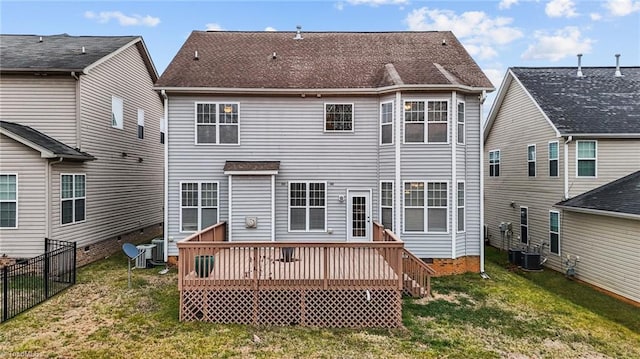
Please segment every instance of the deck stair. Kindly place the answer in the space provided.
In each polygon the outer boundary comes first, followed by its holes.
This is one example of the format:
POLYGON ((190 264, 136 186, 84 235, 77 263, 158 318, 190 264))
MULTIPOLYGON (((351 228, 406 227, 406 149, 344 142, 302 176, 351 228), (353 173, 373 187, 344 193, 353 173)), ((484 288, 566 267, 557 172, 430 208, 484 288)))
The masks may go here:
POLYGON ((403 294, 411 296, 415 298, 421 298, 429 296, 431 292, 430 280, 431 276, 435 274, 435 270, 430 266, 405 248, 402 256, 404 272, 403 275, 403 294))

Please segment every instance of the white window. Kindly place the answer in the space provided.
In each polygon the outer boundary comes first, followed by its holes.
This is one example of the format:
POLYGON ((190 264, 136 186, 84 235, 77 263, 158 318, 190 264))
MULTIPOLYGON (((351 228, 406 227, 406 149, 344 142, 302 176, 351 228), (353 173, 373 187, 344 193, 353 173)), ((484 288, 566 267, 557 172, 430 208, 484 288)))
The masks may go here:
POLYGON ((17 228, 17 223, 18 209, 17 205, 18 201, 18 191, 17 174, 0 174, 0 228, 17 228))
POLYGON ((550 211, 549 222, 549 229, 550 251, 551 253, 559 255, 560 253, 560 223, 559 219, 560 215, 558 211, 550 211))
POLYGON ((217 182, 180 182, 181 192, 181 232, 193 232, 204 229, 218 222, 218 209, 219 195, 217 182))
POLYGON ((549 142, 548 147, 549 169, 549 177, 559 177, 559 162, 558 141, 549 142))
POLYGON ((424 182, 404 182, 404 209, 405 213, 404 220, 404 232, 424 232, 425 226, 424 222, 425 214, 425 203, 424 182))
POLYGON ((446 101, 427 101, 425 110, 425 101, 404 101, 404 107, 405 135, 405 143, 447 143, 448 133, 448 102, 446 101))
POLYGON ((381 144, 393 144, 393 120, 394 116, 393 107, 393 102, 382 103, 381 105, 380 134, 381 144))
POLYGON ((405 220, 404 232, 425 232, 425 227, 427 232, 435 233, 448 231, 447 219, 448 215, 448 187, 446 182, 426 182, 426 192, 425 191, 425 182, 404 182, 404 206, 405 220))
POLYGON ((528 172, 528 176, 531 177, 535 177, 536 175, 536 146, 535 144, 533 145, 529 145, 527 149, 527 156, 528 172))
POLYGON ((578 177, 596 177, 597 173, 597 142, 592 140, 590 141, 577 141, 576 152, 577 150, 577 168, 576 172, 578 177))
POLYGON ((83 174, 61 174, 61 224, 68 224, 82 222, 86 220, 86 176, 83 174))
POLYGON ((165 133, 166 129, 165 120, 163 117, 161 120, 160 118, 160 143, 163 144, 165 143, 165 133))
POLYGON ((122 99, 118 97, 112 96, 112 124, 111 122, 112 127, 120 129, 123 129, 123 101, 122 99))
POLYGON ((496 177, 500 176, 500 150, 491 150, 493 151, 489 151, 489 176, 492 177, 496 177))
POLYGON ((528 208, 526 207, 520 207, 520 227, 521 243, 526 244, 528 244, 528 208))
POLYGON ((465 103, 463 102, 458 102, 457 109, 457 143, 460 144, 465 144, 465 140, 466 136, 465 131, 465 103))
POLYGON ((465 232, 465 182, 461 181, 457 183, 457 229, 458 232, 465 232))
POLYGON ((239 104, 235 103, 196 103, 196 144, 239 144, 239 104))
POLYGON ((394 199, 393 190, 393 182, 382 181, 380 189, 381 217, 381 224, 387 229, 393 230, 393 197, 394 199))
POLYGON ((322 182, 289 182, 289 231, 326 231, 326 183, 322 182))
POLYGON ((144 137, 144 110, 142 109, 138 109, 137 118, 137 134, 139 139, 143 139, 144 137))
POLYGON ((325 110, 325 131, 330 132, 353 132, 354 128, 353 123, 353 104, 339 103, 326 103, 324 108, 325 110))
POLYGON ((447 203, 448 191, 446 182, 427 182, 427 209, 428 207, 427 220, 428 223, 427 232, 448 232, 447 219, 447 210, 448 206, 447 203))

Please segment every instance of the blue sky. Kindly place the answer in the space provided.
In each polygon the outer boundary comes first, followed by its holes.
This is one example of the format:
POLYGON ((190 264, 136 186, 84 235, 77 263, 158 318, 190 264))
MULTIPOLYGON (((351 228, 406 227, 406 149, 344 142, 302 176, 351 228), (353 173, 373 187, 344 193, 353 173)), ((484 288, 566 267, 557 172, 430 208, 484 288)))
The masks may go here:
POLYGON ((47 35, 65 33, 73 35, 139 35, 143 37, 158 71, 161 74, 192 30, 293 31, 298 24, 306 31, 370 31, 451 30, 461 41, 497 88, 507 68, 511 66, 576 66, 576 53, 584 53, 583 66, 615 66, 614 54, 621 53, 621 66, 640 66, 640 0, 618 0, 596 1, 562 0, 427 1, 405 0, 270 1, 88 1, 25 1, 1 0, 0 5, 0 33, 47 35))

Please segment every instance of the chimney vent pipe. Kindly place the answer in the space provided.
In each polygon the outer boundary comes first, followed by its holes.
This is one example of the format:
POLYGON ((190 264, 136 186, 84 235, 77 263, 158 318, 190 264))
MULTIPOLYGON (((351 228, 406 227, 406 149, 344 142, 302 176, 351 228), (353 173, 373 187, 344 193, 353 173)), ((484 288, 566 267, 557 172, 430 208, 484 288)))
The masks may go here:
POLYGON ((615 77, 622 77, 622 74, 621 74, 619 62, 620 58, 620 54, 615 54, 616 60, 616 66, 615 77))
POLYGON ((583 55, 581 54, 577 54, 578 60, 578 64, 577 75, 578 77, 582 77, 584 76, 582 72, 581 63, 581 59, 583 55))

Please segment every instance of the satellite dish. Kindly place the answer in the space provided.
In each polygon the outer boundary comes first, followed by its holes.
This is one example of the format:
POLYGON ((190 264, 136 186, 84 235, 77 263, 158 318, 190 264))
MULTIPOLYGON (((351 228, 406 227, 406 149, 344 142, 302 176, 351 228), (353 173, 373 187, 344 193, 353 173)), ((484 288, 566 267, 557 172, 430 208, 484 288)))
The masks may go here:
POLYGON ((131 259, 135 259, 138 255, 138 251, 135 245, 134 245, 130 243, 124 243, 122 247, 123 250, 126 255, 131 259))

